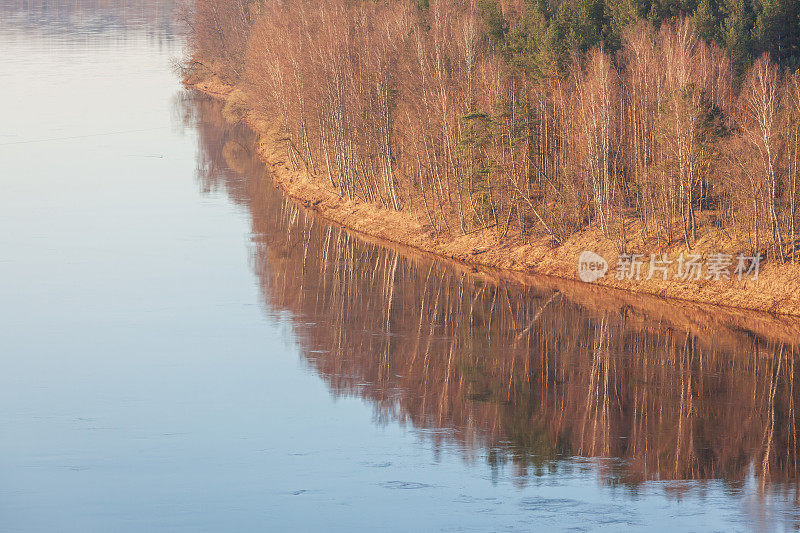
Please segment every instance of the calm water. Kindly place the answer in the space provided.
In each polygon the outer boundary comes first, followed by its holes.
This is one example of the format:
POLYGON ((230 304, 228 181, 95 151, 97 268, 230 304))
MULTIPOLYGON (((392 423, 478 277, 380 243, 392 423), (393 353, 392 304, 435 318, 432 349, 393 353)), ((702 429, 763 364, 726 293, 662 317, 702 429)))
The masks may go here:
POLYGON ((734 316, 543 282, 521 285, 354 238, 286 202, 252 154, 253 138, 243 127, 225 124, 217 104, 182 90, 170 66, 182 48, 170 29, 168 10, 157 5, 110 9, 100 3, 37 6, 4 2, 0 4, 0 435, 0 531, 303 530, 370 528, 397 530, 645 529, 702 530, 796 529, 800 524, 795 386, 798 322, 750 315, 734 316))

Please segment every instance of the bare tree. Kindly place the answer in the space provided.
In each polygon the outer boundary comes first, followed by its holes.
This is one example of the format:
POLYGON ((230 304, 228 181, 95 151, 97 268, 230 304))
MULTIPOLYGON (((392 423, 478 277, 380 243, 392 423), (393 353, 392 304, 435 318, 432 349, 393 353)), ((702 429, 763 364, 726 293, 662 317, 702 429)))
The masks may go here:
POLYGON ((781 113, 783 84, 776 66, 765 53, 753 66, 746 77, 741 102, 743 113, 743 127, 745 139, 756 149, 759 158, 761 175, 766 185, 768 206, 773 236, 779 258, 783 260, 785 256, 783 239, 777 207, 779 160, 783 139, 779 131, 779 114, 781 113))

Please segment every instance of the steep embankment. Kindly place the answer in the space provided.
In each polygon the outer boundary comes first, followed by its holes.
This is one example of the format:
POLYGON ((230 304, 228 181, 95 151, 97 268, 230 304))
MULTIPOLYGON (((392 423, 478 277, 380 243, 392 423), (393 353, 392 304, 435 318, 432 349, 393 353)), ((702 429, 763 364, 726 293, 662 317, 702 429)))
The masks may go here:
MULTIPOLYGON (((548 276, 571 280, 578 280, 578 259, 583 251, 592 251, 605 258, 609 264, 608 273, 592 284, 623 290, 702 303, 791 315, 800 315, 800 268, 795 264, 762 263, 757 280, 748 275, 739 280, 734 274, 728 279, 692 279, 684 281, 676 279, 677 261, 671 266, 666 282, 657 275, 648 280, 649 263, 644 255, 640 279, 617 279, 616 270, 619 252, 614 242, 591 230, 574 235, 561 245, 555 245, 548 236, 522 243, 508 238, 501 238, 501 231, 494 229, 481 230, 468 235, 452 236, 438 235, 428 229, 411 213, 392 211, 373 204, 348 200, 333 191, 324 179, 310 175, 304 170, 294 170, 290 164, 285 139, 274 120, 251 110, 242 112, 242 118, 259 136, 258 153, 271 170, 273 181, 289 196, 324 218, 362 234, 411 247, 438 256, 475 266, 482 266, 505 271, 548 276)), ((187 84, 206 94, 224 101, 229 101, 234 88, 215 79, 187 84)), ((725 252, 724 243, 717 235, 699 243, 693 252, 707 255, 717 252, 725 252)), ((667 252, 669 258, 675 260, 682 251, 680 244, 657 253, 667 252)), ((633 232, 629 241, 635 242, 636 236, 633 232)), ((730 268, 732 273, 736 263, 735 258, 730 268)))

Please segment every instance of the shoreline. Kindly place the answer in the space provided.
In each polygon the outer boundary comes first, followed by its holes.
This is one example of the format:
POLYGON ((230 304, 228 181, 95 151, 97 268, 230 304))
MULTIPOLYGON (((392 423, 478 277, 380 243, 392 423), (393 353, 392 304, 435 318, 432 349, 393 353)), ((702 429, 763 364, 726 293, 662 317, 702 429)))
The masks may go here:
MULTIPOLYGON (((788 263, 778 264, 767 262, 762 265, 757 279, 706 280, 688 281, 653 279, 619 280, 614 277, 614 264, 610 259, 607 275, 591 283, 583 283, 578 276, 578 258, 583 250, 595 252, 608 259, 618 255, 613 242, 590 231, 574 234, 563 244, 554 246, 546 236, 535 238, 523 244, 510 239, 501 239, 498 230, 485 229, 466 235, 444 237, 433 234, 408 211, 395 211, 370 203, 345 199, 328 187, 325 181, 311 176, 304 170, 293 170, 290 165, 286 142, 275 122, 250 110, 240 118, 257 136, 257 154, 269 169, 273 182, 288 196, 325 219, 364 236, 399 245, 477 269, 484 268, 509 273, 512 277, 525 276, 555 278, 583 285, 614 289, 633 294, 673 300, 672 304, 685 302, 780 315, 800 316, 800 266, 788 263)), ((227 103, 236 88, 214 79, 196 82, 184 80, 185 86, 227 103)), ((641 271, 647 273, 647 262, 641 271)))

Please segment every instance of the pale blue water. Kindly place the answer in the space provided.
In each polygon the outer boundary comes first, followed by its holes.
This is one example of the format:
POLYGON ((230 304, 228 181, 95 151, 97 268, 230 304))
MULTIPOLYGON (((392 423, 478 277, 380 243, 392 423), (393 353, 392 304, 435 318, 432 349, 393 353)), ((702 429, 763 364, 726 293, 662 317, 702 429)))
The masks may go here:
POLYGON ((170 62, 181 54, 180 40, 146 28, 37 22, 35 15, 22 26, 7 5, 0 19, 0 507, 1 531, 86 531, 441 530, 636 529, 725 530, 760 528, 793 529, 798 525, 793 490, 760 493, 752 475, 736 488, 717 479, 623 484, 608 481, 608 469, 616 460, 560 458, 539 474, 521 474, 511 462, 489 467, 491 447, 447 435, 467 431, 388 414, 367 398, 332 387, 308 361, 310 346, 298 325, 324 318, 293 314, 256 274, 251 213, 243 202, 232 202, 222 186, 207 193, 196 178, 200 150, 196 126, 178 117, 191 103, 180 104, 182 91, 170 62))

